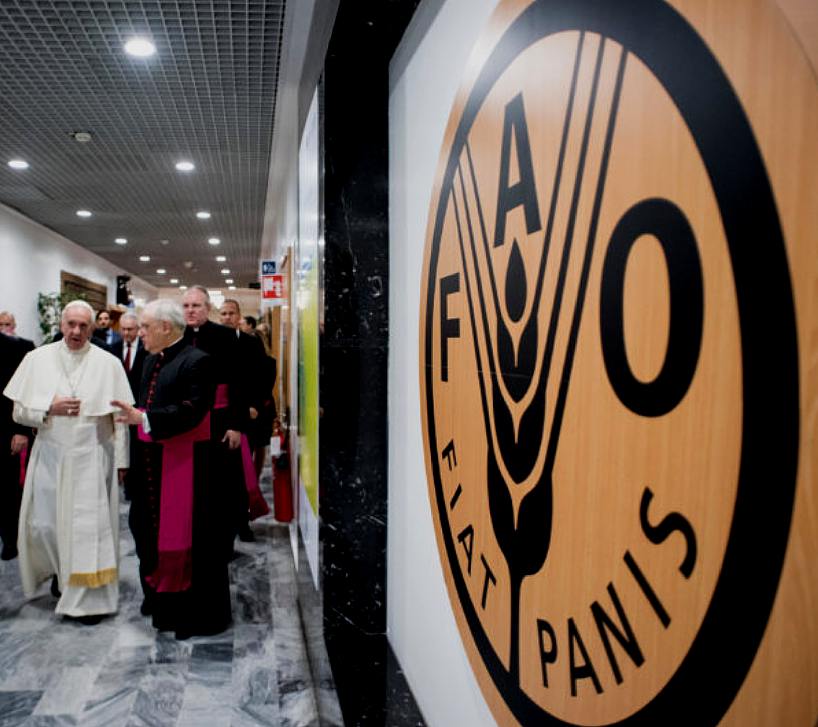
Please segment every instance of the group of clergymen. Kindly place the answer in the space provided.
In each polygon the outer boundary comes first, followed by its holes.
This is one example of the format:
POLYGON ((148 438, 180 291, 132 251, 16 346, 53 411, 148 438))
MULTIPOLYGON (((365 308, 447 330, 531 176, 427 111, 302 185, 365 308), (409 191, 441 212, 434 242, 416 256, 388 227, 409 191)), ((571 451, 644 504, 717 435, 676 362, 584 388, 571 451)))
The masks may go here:
POLYGON ((175 632, 177 638, 220 633, 232 623, 228 563, 234 555, 234 539, 253 540, 249 521, 270 512, 258 486, 258 477, 276 413, 272 394, 276 361, 269 356, 262 337, 240 331, 239 303, 226 299, 220 311, 223 326, 209 321, 210 298, 206 288, 195 286, 186 291, 181 304, 164 298, 147 303, 139 317, 126 313, 120 319, 120 335, 114 334, 106 311, 97 315, 85 301, 72 301, 63 310, 58 340, 38 347, 14 335, 14 328, 0 328, 0 367, 2 438, 0 525, 4 561, 18 556, 23 590, 30 599, 49 578, 58 614, 92 625, 118 609, 119 484, 130 501, 129 523, 135 542, 144 597, 141 610, 159 630, 175 632))

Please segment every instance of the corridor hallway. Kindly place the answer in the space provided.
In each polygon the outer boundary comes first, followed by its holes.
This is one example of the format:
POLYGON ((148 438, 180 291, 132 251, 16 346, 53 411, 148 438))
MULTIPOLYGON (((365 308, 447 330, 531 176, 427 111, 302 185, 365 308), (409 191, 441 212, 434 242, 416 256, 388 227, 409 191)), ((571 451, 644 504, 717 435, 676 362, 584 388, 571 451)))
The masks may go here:
MULTIPOLYGON (((0 562, 0 727, 46 727, 68 725, 187 727, 249 727, 259 725, 298 727, 319 724, 316 698, 322 699, 322 724, 342 724, 336 696, 325 686, 317 696, 311 677, 297 601, 297 589, 288 526, 277 522, 269 515, 252 523, 257 542, 236 544, 237 556, 230 565, 233 626, 220 635, 177 641, 171 633, 158 633, 139 612, 141 597, 133 539, 127 526, 128 502, 121 505, 120 612, 92 627, 65 620, 54 613, 55 601, 46 582, 35 599, 27 603, 22 594, 17 560, 0 562)), ((266 471, 261 484, 266 498, 271 502, 270 470, 266 471)))

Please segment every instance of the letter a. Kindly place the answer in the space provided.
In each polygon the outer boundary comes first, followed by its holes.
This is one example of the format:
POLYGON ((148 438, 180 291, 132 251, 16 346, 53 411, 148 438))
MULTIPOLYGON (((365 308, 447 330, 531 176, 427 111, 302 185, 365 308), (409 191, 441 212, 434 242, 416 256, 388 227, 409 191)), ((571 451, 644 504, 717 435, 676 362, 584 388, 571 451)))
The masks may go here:
POLYGON ((503 131, 501 153, 496 221, 495 226, 494 247, 501 246, 504 242, 507 216, 510 211, 521 205, 524 209, 527 233, 531 234, 541 228, 531 152, 522 95, 519 94, 506 105, 503 131), (510 185, 512 133, 515 143, 516 158, 519 180, 515 183, 510 185))

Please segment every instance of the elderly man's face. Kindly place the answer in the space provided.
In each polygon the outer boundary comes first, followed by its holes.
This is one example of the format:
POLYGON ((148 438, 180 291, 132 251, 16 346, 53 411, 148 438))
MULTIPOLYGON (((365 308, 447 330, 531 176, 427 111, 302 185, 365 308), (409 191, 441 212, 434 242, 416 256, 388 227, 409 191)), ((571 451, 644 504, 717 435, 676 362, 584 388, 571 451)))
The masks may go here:
POLYGON ((73 306, 66 309, 63 315, 60 328, 67 346, 72 350, 78 350, 82 348, 90 337, 94 329, 92 317, 91 313, 85 309, 77 306, 73 306))
POLYGON ((96 321, 97 327, 101 329, 108 329, 110 325, 110 318, 109 314, 105 311, 101 311, 97 316, 96 321))
POLYGON ((0 333, 4 333, 8 335, 14 335, 16 327, 14 319, 9 315, 5 314, 0 316, 0 333))
POLYGON ((165 336, 165 326, 162 321, 158 321, 147 313, 143 313, 140 319, 139 331, 139 335, 146 350, 150 353, 157 353, 164 348, 165 336))
POLYGON ((184 296, 182 305, 186 324, 195 327, 200 327, 208 320, 209 306, 207 299, 204 293, 197 289, 191 289, 186 292, 184 296))
POLYGON ((137 320, 134 318, 128 317, 120 320, 120 332, 123 339, 126 343, 133 343, 137 336, 138 328, 137 320))
POLYGON ((238 308, 234 303, 225 303, 220 310, 220 320, 222 324, 231 328, 235 329, 239 327, 240 315, 238 308))

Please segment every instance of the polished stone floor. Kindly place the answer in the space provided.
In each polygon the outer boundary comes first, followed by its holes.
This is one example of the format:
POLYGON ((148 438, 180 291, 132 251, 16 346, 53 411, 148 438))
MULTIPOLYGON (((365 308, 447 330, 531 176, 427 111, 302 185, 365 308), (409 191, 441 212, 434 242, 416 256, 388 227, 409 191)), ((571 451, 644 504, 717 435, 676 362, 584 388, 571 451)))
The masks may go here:
MULTIPOLYGON (((312 683, 297 600, 297 588, 288 528, 268 516, 253 522, 256 543, 237 543, 238 557, 230 564, 234 623, 228 631, 213 637, 196 637, 179 643, 171 634, 158 634, 138 611, 141 600, 133 542, 126 523, 127 503, 122 506, 120 611, 96 626, 83 626, 54 615, 55 600, 44 583, 39 596, 30 602, 23 598, 16 561, 0 562, 0 726, 51 727, 70 725, 185 727, 248 727, 258 725, 293 727, 342 724, 337 699, 324 683, 317 696, 312 683), (321 702, 321 720, 318 716, 318 698, 321 702)), ((265 474, 261 486, 270 502, 269 472, 265 474)))

